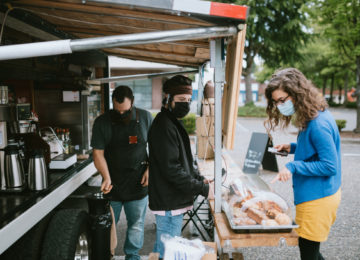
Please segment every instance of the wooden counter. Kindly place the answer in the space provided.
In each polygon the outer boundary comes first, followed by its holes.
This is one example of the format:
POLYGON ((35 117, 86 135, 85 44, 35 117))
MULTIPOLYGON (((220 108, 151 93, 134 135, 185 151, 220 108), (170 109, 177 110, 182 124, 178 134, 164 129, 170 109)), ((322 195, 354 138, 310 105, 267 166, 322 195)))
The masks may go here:
POLYGON ((284 238, 288 246, 298 246, 298 236, 294 230, 289 233, 244 233, 246 234, 235 233, 231 228, 227 219, 226 215, 223 213, 214 213, 214 200, 211 200, 209 204, 210 204, 211 212, 214 218, 215 228, 220 241, 220 246, 223 247, 226 240, 230 240, 233 248, 245 247, 268 246, 278 246, 281 238, 284 238))

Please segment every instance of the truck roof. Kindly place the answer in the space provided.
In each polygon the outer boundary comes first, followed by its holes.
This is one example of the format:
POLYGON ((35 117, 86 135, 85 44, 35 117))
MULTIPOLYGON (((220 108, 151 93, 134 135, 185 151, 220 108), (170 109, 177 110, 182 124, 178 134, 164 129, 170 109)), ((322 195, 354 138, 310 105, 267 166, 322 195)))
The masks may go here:
MULTIPOLYGON (((69 0, 47 1, 36 0, 32 1, 19 0, 11 2, 11 9, 6 25, 12 29, 19 30, 36 38, 33 42, 61 39, 80 39, 115 35, 119 35, 197 28, 236 25, 245 23, 249 7, 214 2, 193 0, 139 0, 135 1, 129 0, 69 0)), ((199 39, 183 40, 107 48, 100 49, 107 55, 112 55, 125 58, 171 64, 189 67, 197 67, 210 59, 209 37, 199 39)), ((4 5, 1 10, 6 10, 4 5)))

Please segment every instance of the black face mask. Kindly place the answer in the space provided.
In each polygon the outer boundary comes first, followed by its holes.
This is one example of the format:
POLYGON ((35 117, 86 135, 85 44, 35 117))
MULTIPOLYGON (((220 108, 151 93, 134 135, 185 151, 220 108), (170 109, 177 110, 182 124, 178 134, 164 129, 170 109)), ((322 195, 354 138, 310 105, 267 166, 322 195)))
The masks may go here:
POLYGON ((123 113, 122 114, 118 113, 119 114, 119 118, 123 119, 127 119, 125 118, 129 117, 130 113, 131 113, 131 109, 128 110, 123 113))
POLYGON ((125 120, 130 116, 131 110, 132 109, 130 109, 126 111, 122 114, 121 114, 116 110, 112 110, 112 116, 111 114, 113 121, 117 122, 115 121, 121 121, 121 122, 125 120))
POLYGON ((186 116, 189 113, 190 109, 190 102, 175 102, 175 106, 171 111, 176 118, 182 118, 186 116))

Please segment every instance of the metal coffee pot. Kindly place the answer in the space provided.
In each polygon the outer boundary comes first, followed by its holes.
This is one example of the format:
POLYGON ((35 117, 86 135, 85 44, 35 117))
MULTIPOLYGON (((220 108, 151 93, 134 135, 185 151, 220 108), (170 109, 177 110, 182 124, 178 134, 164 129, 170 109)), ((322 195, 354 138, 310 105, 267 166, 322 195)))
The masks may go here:
POLYGON ((48 186, 48 178, 46 165, 43 153, 41 150, 36 150, 32 151, 31 156, 29 160, 28 183, 28 187, 32 190, 38 191, 41 190, 46 189, 48 186))
POLYGON ((21 188, 25 185, 25 181, 24 170, 21 158, 20 157, 19 148, 18 143, 11 139, 8 141, 8 145, 5 148, 4 165, 5 179, 6 189, 16 189, 21 188))

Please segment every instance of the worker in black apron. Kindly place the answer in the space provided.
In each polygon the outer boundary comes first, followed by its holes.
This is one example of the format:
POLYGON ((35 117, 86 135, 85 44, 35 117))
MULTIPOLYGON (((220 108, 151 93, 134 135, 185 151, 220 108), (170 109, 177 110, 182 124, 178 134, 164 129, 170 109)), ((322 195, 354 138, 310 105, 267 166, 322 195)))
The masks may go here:
POLYGON ((130 88, 126 86, 119 86, 114 91, 112 96, 114 109, 107 112, 97 118, 94 123, 91 144, 93 148, 94 162, 96 167, 101 174, 103 178, 101 189, 110 200, 110 203, 114 213, 116 223, 118 222, 122 208, 124 208, 128 226, 124 248, 127 260, 140 259, 138 252, 143 247, 144 227, 144 221, 148 200, 147 193, 148 175, 147 134, 152 121, 151 113, 133 106, 134 97, 130 88))

